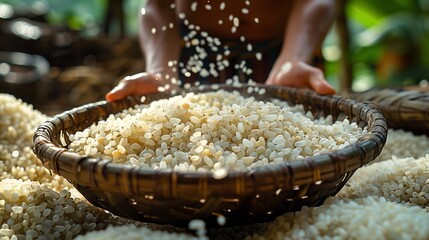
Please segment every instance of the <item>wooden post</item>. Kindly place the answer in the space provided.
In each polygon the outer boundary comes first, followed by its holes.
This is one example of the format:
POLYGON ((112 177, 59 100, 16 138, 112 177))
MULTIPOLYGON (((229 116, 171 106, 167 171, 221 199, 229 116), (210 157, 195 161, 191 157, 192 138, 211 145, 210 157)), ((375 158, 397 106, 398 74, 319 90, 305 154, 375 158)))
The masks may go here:
POLYGON ((341 93, 346 93, 351 91, 353 78, 352 66, 351 66, 349 46, 350 36, 347 22, 346 11, 347 0, 336 0, 336 18, 335 22, 338 35, 339 39, 339 44, 341 52, 340 63, 339 91, 341 93))
POLYGON ((119 30, 119 34, 120 38, 125 36, 125 32, 124 5, 124 0, 108 0, 107 3, 107 7, 105 12, 104 21, 103 32, 107 37, 111 32, 112 23, 116 20, 118 23, 119 30))

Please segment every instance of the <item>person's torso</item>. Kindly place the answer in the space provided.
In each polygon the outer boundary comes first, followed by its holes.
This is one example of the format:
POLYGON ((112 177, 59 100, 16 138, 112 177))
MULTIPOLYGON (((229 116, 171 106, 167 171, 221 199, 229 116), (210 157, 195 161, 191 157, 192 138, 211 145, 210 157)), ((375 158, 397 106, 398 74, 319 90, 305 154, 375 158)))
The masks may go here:
POLYGON ((185 16, 181 21, 187 20, 191 24, 195 26, 199 26, 201 30, 207 32, 209 36, 224 39, 233 40, 237 40, 243 37, 248 41, 262 41, 280 37, 284 35, 286 23, 290 13, 291 5, 292 1, 274 0, 227 0, 223 1, 213 0, 204 1, 186 0, 176 0, 176 11, 178 18, 185 16))

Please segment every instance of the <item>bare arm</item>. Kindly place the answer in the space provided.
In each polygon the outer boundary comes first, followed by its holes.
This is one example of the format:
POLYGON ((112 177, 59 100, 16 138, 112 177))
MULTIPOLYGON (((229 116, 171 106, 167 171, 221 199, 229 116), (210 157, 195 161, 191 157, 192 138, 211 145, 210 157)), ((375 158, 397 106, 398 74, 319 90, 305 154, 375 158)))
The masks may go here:
POLYGON ((280 59, 292 61, 303 61, 307 63, 311 60, 312 55, 316 49, 322 42, 333 22, 335 11, 334 0, 295 0, 292 12, 286 29, 282 51, 280 55, 280 59))
POLYGON ((141 11, 139 18, 139 39, 145 56, 146 68, 146 72, 168 74, 177 79, 177 73, 173 73, 168 65, 167 65, 169 61, 178 60, 181 47, 181 41, 178 30, 177 21, 174 9, 169 6, 175 2, 172 0, 147 0, 145 11, 141 11))
POLYGON ((336 92, 324 79, 322 71, 309 65, 311 59, 315 50, 322 42, 333 22, 335 14, 334 0, 294 0, 291 15, 286 27, 282 50, 275 64, 267 81, 268 84, 284 85, 298 87, 308 87, 322 94, 332 94, 336 92))
POLYGON ((168 90, 178 88, 173 79, 179 80, 177 71, 173 71, 171 66, 167 62, 174 61, 178 62, 181 46, 181 39, 179 35, 176 17, 174 8, 171 8, 171 4, 174 4, 174 0, 147 0, 145 7, 140 11, 139 20, 139 38, 145 58, 146 67, 144 72, 123 78, 116 87, 106 94, 106 100, 111 101, 118 100, 130 95, 140 95, 158 92, 161 87, 168 86, 168 90))

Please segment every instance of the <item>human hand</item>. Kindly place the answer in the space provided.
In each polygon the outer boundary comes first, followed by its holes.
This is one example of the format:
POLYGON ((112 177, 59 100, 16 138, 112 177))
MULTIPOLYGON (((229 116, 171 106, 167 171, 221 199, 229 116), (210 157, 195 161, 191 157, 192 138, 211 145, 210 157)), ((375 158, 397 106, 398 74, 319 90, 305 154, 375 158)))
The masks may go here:
POLYGON ((321 70, 306 63, 301 61, 296 62, 286 62, 279 66, 274 66, 265 84, 287 86, 301 88, 307 88, 311 89, 320 94, 324 95, 328 95, 335 94, 335 90, 333 88, 325 79, 321 70))
POLYGON ((112 101, 119 100, 131 95, 141 95, 159 92, 159 88, 162 87, 167 88, 167 90, 178 89, 178 86, 170 83, 163 79, 160 74, 153 74, 144 72, 129 76, 122 79, 116 87, 112 89, 109 93, 107 93, 105 97, 107 101, 112 101))

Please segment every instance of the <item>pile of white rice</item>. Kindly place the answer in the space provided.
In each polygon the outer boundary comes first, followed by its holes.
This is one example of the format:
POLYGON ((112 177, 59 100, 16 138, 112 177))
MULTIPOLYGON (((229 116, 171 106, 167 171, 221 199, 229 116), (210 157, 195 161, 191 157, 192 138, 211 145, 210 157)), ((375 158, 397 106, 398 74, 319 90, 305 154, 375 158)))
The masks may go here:
POLYGON ((36 110, 32 106, 13 96, 8 94, 0 94, 0 145, 11 145, 15 146, 22 147, 32 146, 32 140, 34 132, 37 126, 41 123, 47 119, 47 116, 36 110))
POLYGON ((288 106, 286 102, 275 100, 268 102, 257 101, 252 97, 243 97, 237 92, 219 91, 200 94, 189 93, 184 96, 178 96, 153 102, 148 105, 143 105, 109 116, 107 120, 103 120, 82 131, 70 136, 71 143, 69 149, 79 154, 113 160, 115 162, 156 169, 170 168, 185 171, 200 171, 237 168, 244 169, 296 160, 343 148, 358 141, 361 136, 367 134, 367 130, 359 128, 356 123, 350 123, 347 119, 333 123, 330 117, 323 119, 314 119, 310 113, 304 113, 302 106, 288 106))
POLYGON ((37 181, 46 184, 51 188, 60 191, 63 189, 72 189, 73 187, 63 178, 55 174, 51 174, 43 165, 33 152, 32 147, 32 141, 34 133, 38 125, 42 124, 48 117, 35 109, 30 105, 8 94, 0 94, 0 172, 0 180, 7 179, 17 179, 37 181))
POLYGON ((66 190, 59 192, 54 191, 45 185, 34 181, 25 181, 13 179, 5 179, 0 182, 0 221, 1 225, 0 234, 0 239, 71 239, 76 235, 97 229, 102 229, 111 224, 123 224, 127 222, 91 205, 84 201, 71 198, 71 193, 66 190))
MULTIPOLYGON (((56 191, 60 191, 64 189, 70 190, 74 188, 66 179, 56 174, 50 173, 48 169, 45 168, 33 152, 31 147, 27 146, 19 148, 17 146, 7 145, 0 145, 0 180, 7 179, 16 179, 37 181, 45 184, 56 191)), ((73 191, 74 195, 77 191, 73 191)))
POLYGON ((87 233, 88 234, 78 236, 75 240, 92 240, 119 239, 136 240, 149 239, 178 240, 207 240, 207 237, 196 237, 189 234, 181 233, 177 233, 159 230, 153 230, 146 227, 138 227, 135 225, 125 225, 123 226, 110 226, 106 229, 101 231, 95 231, 87 233))
POLYGON ((322 207, 314 208, 305 207, 300 211, 295 213, 289 213, 277 218, 274 222, 268 224, 264 232, 247 237, 246 240, 303 239, 404 239, 425 240, 429 235, 429 214, 417 206, 406 206, 388 201, 383 198, 369 197, 352 200, 329 199, 322 207))
POLYGON ((393 202, 419 205, 425 208, 429 203, 429 154, 424 157, 418 158, 398 158, 394 157, 390 160, 375 163, 357 170, 347 184, 337 195, 340 198, 349 198, 353 199, 368 196, 381 196, 393 202))
POLYGON ((429 153, 429 137, 425 135, 416 135, 411 132, 406 131, 399 129, 389 129, 387 138, 385 146, 380 154, 372 163, 392 159, 392 156, 396 156, 398 158, 403 158, 410 157, 417 158, 422 157, 429 153))

